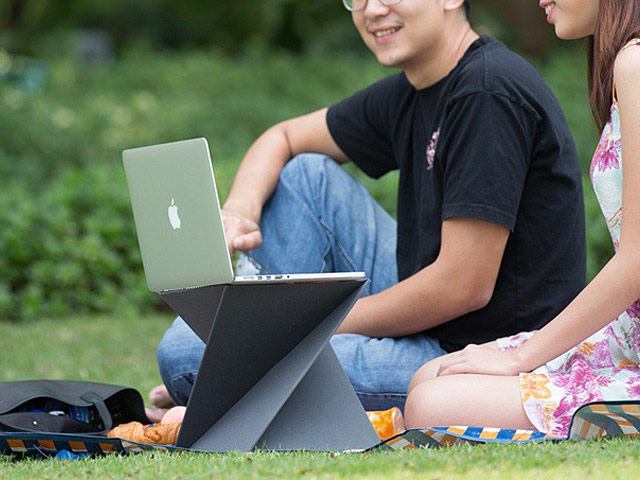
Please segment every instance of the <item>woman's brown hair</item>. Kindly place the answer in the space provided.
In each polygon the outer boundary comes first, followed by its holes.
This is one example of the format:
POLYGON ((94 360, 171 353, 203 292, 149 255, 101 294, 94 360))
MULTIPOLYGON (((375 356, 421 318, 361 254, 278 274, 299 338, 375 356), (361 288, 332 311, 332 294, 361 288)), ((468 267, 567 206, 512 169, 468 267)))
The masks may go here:
POLYGON ((588 83, 591 110, 598 127, 601 131, 609 120, 612 101, 614 63, 618 53, 629 41, 640 37, 640 0, 600 0, 598 21, 594 34, 587 39, 588 83))

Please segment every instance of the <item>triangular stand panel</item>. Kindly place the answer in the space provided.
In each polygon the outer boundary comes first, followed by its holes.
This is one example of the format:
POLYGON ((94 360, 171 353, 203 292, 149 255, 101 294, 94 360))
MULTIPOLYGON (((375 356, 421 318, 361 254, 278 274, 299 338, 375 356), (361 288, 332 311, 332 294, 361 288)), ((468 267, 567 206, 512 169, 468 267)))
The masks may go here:
POLYGON ((208 451, 249 451, 255 448, 282 450, 339 450, 371 447, 379 441, 328 341, 363 291, 366 281, 343 281, 322 283, 233 285, 210 286, 162 293, 164 299, 207 344, 190 398, 177 445, 208 451))

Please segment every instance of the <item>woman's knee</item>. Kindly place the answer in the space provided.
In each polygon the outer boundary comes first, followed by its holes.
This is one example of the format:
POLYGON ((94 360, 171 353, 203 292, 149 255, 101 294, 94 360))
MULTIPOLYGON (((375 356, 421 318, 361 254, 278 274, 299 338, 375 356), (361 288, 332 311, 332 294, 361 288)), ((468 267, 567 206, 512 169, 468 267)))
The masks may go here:
POLYGON ((439 410, 447 403, 446 398, 449 393, 447 390, 446 385, 437 378, 425 381, 414 386, 408 395, 404 413, 405 423, 407 428, 422 428, 428 426, 441 426, 439 410))
POLYGON ((423 365, 414 375, 411 380, 408 388, 406 393, 409 393, 418 385, 427 381, 435 379, 437 376, 443 357, 439 357, 428 362, 423 365))

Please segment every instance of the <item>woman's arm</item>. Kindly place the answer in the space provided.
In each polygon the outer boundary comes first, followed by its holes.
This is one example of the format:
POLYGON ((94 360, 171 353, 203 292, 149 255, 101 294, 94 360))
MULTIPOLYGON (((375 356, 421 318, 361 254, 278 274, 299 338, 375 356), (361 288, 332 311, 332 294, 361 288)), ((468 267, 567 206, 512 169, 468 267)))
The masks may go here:
POLYGON ((640 48, 629 48, 621 54, 614 65, 622 132, 623 186, 621 241, 618 252, 589 285, 560 315, 523 345, 517 355, 522 358, 526 367, 535 368, 565 352, 605 326, 627 309, 640 297, 640 82, 640 48))
POLYGON ((511 352, 497 352, 479 347, 469 347, 442 365, 440 374, 479 373, 511 375, 532 370, 564 353, 608 324, 632 305, 640 296, 640 81, 640 48, 628 48, 616 60, 615 73, 622 132, 623 160, 623 195, 622 206, 623 218, 620 245, 617 253, 585 289, 551 322, 535 334, 522 346, 511 352))

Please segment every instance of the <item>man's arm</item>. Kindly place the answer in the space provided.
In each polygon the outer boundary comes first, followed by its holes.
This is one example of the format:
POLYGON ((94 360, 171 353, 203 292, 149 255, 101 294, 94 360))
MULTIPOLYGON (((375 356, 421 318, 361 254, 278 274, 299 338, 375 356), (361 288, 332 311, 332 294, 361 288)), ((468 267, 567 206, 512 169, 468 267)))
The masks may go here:
POLYGON ((337 333, 355 333, 375 338, 404 336, 420 332, 486 306, 491 299, 509 235, 509 229, 487 222, 463 218, 452 218, 443 222, 441 250, 436 261, 411 277, 380 293, 360 299, 340 327, 337 333))
POLYGON ((349 160, 332 138, 326 122, 327 108, 306 115, 288 120, 273 126, 257 139, 247 152, 238 170, 229 196, 222 209, 226 233, 230 248, 248 251, 258 248, 263 243, 258 225, 264 205, 277 186, 281 171, 289 160, 300 153, 311 152, 324 154, 343 164, 349 160))

